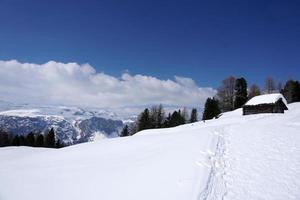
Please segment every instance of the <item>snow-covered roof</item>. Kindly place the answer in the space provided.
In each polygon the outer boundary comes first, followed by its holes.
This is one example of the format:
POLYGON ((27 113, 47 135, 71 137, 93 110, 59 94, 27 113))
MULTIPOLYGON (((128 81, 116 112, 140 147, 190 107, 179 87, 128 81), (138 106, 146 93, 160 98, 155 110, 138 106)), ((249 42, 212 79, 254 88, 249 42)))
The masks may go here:
POLYGON ((280 98, 282 99, 283 103, 285 103, 286 106, 287 104, 287 102, 283 95, 279 93, 274 93, 276 94, 267 94, 256 96, 250 99, 245 105, 251 105, 268 104, 277 102, 280 98))

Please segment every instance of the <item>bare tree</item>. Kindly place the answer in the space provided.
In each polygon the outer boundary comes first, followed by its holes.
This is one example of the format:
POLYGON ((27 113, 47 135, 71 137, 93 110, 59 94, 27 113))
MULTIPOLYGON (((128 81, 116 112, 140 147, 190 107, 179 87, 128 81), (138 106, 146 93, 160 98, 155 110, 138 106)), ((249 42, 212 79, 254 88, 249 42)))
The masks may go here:
POLYGON ((255 96, 257 96, 261 94, 259 87, 255 84, 254 84, 250 87, 248 97, 249 99, 255 96))
POLYGON ((156 106, 152 106, 151 108, 150 115, 152 122, 154 126, 154 128, 161 128, 164 120, 165 118, 165 114, 162 104, 156 106))
POLYGON ((277 85, 277 89, 279 93, 282 92, 283 88, 282 83, 280 81, 277 85))
POLYGON ((184 107, 181 113, 181 114, 184 119, 186 124, 188 121, 189 115, 188 111, 186 107, 184 107))
POLYGON ((218 88, 217 97, 219 101, 222 111, 228 111, 233 110, 234 106, 234 102, 235 86, 235 77, 231 76, 222 81, 222 85, 218 88))
POLYGON ((133 123, 129 123, 128 126, 129 135, 133 135, 138 132, 138 124, 135 122, 131 122, 133 123))
POLYGON ((267 78, 265 82, 265 89, 267 94, 270 94, 274 92, 275 90, 275 83, 272 77, 271 76, 267 78))

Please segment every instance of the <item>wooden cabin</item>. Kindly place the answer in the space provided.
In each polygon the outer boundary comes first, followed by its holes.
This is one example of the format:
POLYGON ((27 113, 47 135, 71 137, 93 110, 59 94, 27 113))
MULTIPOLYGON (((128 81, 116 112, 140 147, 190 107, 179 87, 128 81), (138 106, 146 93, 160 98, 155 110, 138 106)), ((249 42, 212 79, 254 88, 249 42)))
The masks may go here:
POLYGON ((279 94, 264 94, 266 95, 262 95, 256 96, 251 99, 242 107, 243 109, 243 115, 257 114, 262 113, 284 113, 284 110, 288 110, 287 106, 287 102, 283 95, 279 94))

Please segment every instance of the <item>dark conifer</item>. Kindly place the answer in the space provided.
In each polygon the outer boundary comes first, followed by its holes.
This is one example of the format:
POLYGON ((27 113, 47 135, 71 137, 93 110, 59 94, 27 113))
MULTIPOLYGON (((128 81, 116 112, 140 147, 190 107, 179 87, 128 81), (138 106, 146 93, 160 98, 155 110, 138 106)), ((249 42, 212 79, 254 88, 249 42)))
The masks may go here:
POLYGON ((26 146, 26 144, 25 137, 22 135, 20 135, 19 138, 19 142, 20 144, 18 145, 22 146, 26 146))
POLYGON ((208 98, 205 104, 205 108, 203 114, 202 120, 204 120, 213 119, 213 118, 218 116, 221 112, 218 105, 218 101, 213 98, 208 98))
POLYGON ((28 146, 32 146, 32 148, 35 144, 35 137, 33 133, 32 132, 30 133, 26 136, 26 145, 28 146))
POLYGON ((52 127, 46 136, 45 139, 45 146, 50 148, 54 148, 55 146, 55 135, 54 130, 52 127))
POLYGON ((170 114, 169 112, 167 117, 163 123, 163 127, 165 128, 172 127, 170 126, 171 116, 171 112, 170 114))
POLYGON ((172 114, 170 119, 168 123, 168 127, 174 127, 180 125, 185 124, 185 120, 180 109, 178 111, 174 111, 172 114))
POLYGON ((4 131, 0 130, 0 147, 10 146, 10 141, 9 134, 4 131))
POLYGON ((149 110, 147 107, 140 115, 138 121, 138 131, 145 130, 145 129, 149 129, 153 128, 152 119, 151 120, 149 110))
POLYGON ((35 146, 38 147, 44 147, 44 135, 42 134, 38 134, 36 140, 35 146))
POLYGON ((129 134, 128 125, 125 125, 122 131, 120 136, 123 137, 129 136, 129 134))
POLYGON ((241 78, 236 79, 235 84, 235 94, 234 105, 234 109, 235 109, 239 108, 245 104, 248 98, 247 97, 247 83, 246 81, 243 77, 241 78))
POLYGON ((288 103, 299 102, 300 100, 300 85, 298 81, 290 80, 288 81, 287 81, 285 85, 283 90, 283 94, 285 97, 288 103))
POLYGON ((172 114, 168 125, 170 126, 168 127, 174 127, 179 125, 180 124, 179 120, 180 122, 180 113, 176 111, 175 110, 172 114))
POLYGON ((63 141, 62 143, 60 140, 61 139, 57 139, 56 143, 55 144, 55 148, 60 148, 64 147, 63 141))
POLYGON ((20 139, 19 135, 15 135, 12 141, 12 146, 20 146, 20 139))

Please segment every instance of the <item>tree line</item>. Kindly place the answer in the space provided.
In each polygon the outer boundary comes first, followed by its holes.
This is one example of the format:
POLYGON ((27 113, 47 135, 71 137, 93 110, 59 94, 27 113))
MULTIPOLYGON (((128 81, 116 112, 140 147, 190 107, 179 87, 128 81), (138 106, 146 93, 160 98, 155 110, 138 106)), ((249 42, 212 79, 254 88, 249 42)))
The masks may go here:
POLYGON ((55 133, 53 128, 51 128, 46 134, 36 133, 31 132, 25 136, 21 135, 16 135, 5 132, 7 131, 0 130, 0 147, 11 146, 24 146, 37 147, 58 148, 64 147, 64 144, 59 139, 55 140, 55 133))
POLYGON ((218 116, 221 112, 225 112, 240 108, 250 99, 254 97, 262 94, 281 93, 286 99, 288 103, 300 102, 300 85, 299 81, 295 81, 291 79, 286 82, 283 87, 281 81, 277 85, 271 76, 266 79, 264 88, 262 91, 255 83, 248 88, 247 82, 245 78, 242 77, 238 78, 231 76, 222 81, 220 86, 217 91, 217 95, 212 98, 208 98, 205 104, 205 107, 203 115, 203 120, 207 119, 211 119, 218 116))
POLYGON ((173 111, 173 113, 168 113, 168 115, 167 116, 162 105, 158 105, 156 106, 152 106, 149 110, 149 108, 144 109, 144 111, 140 113, 136 121, 135 122, 128 125, 125 125, 120 135, 121 136, 129 136, 135 134, 136 132, 148 129, 161 128, 169 128, 188 123, 198 122, 198 118, 197 109, 195 108, 192 109, 190 115, 186 108, 181 109, 173 111))
MULTIPOLYGON (((221 85, 217 90, 217 94, 211 98, 207 98, 202 116, 202 120, 206 120, 216 118, 223 112, 231 111, 240 108, 250 99, 261 94, 282 93, 286 99, 288 103, 300 102, 300 82, 290 79, 283 86, 281 82, 276 84, 272 77, 268 77, 265 81, 265 85, 263 89, 260 89, 256 84, 252 84, 249 88, 245 78, 243 77, 238 78, 230 76, 221 81, 221 85)), ((120 136, 127 136, 132 135, 139 131, 148 129, 159 128, 169 128, 188 123, 198 122, 197 108, 193 108, 189 116, 187 109, 180 110, 180 109, 166 115, 162 105, 157 106, 154 106, 149 109, 147 108, 142 112, 139 115, 135 122, 124 126, 120 136)))

